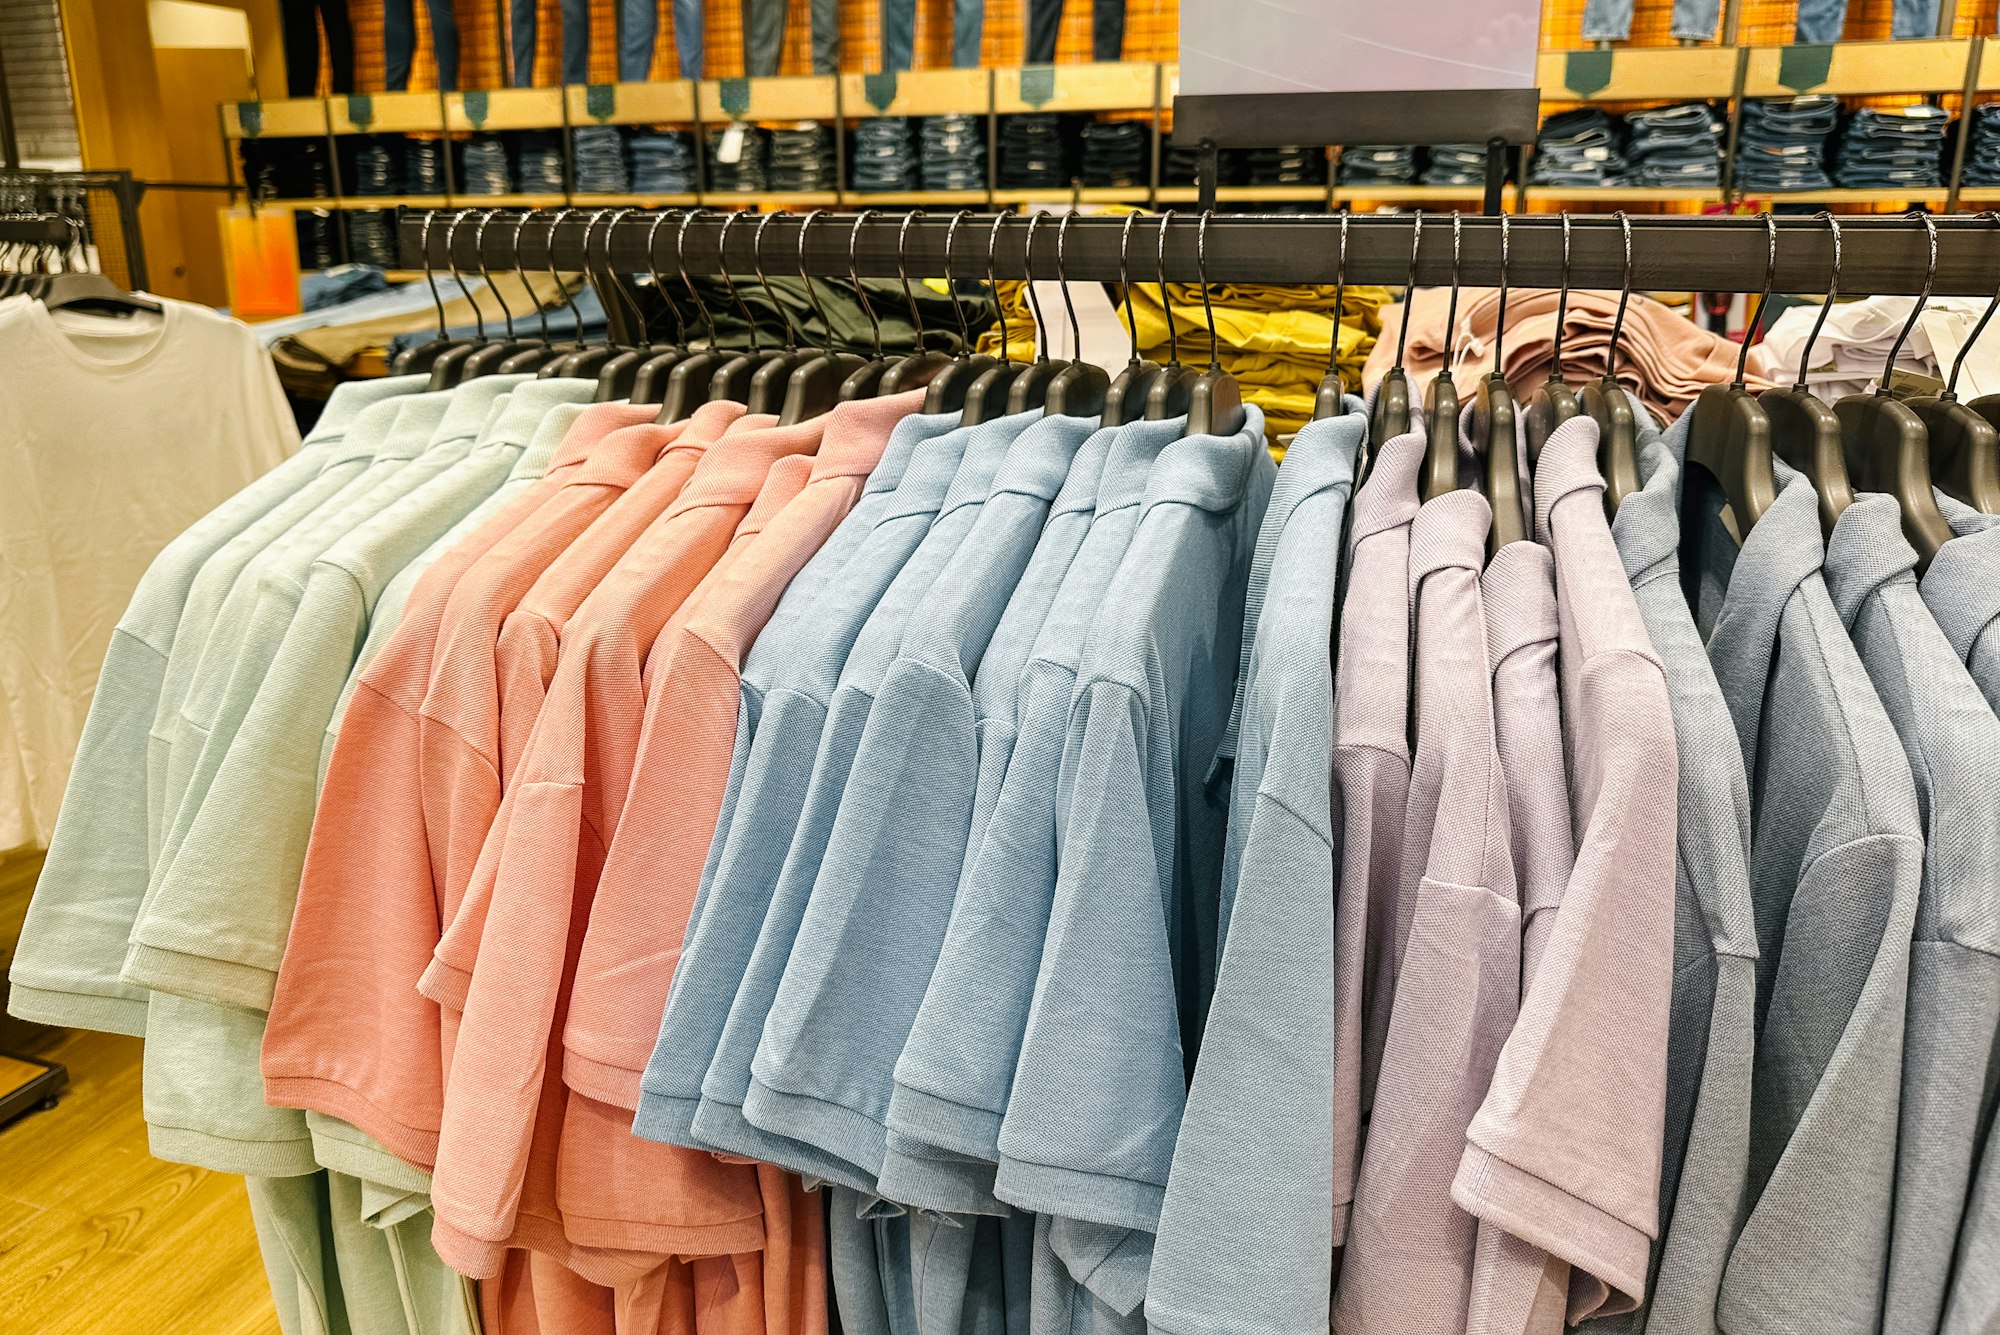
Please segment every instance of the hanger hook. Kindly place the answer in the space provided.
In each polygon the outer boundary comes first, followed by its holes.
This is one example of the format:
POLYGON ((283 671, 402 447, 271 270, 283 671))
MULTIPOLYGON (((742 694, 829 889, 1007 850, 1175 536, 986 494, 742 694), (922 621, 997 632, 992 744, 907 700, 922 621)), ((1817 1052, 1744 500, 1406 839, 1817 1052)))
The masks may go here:
MULTIPOLYGON (((1948 383, 1942 397, 1947 401, 1955 400, 1955 391, 1960 369, 1967 354, 1978 339, 2000 305, 2000 289, 1996 291, 1985 311, 1961 347, 1954 361, 1948 383)), ((1978 215, 1992 224, 2000 225, 2000 212, 1988 210, 1978 215)))
POLYGON ((1801 353, 1794 392, 1806 393, 1812 349, 1833 306, 1838 293, 1842 264, 1842 245, 1840 227, 1836 217, 1830 210, 1821 210, 1817 216, 1828 225, 1831 241, 1831 267, 1826 295, 1801 353))
MULTIPOLYGON (((907 272, 907 232, 912 223, 926 215, 922 209, 914 209, 905 214, 898 231, 897 267, 900 286, 911 315, 916 337, 916 350, 920 356, 924 350, 924 327, 918 305, 914 297, 907 272)), ((945 260, 947 285, 949 287, 950 231, 948 229, 945 260)), ((861 224, 857 218, 856 229, 861 224)))
POLYGON ((438 340, 443 342, 448 336, 447 320, 441 296, 437 288, 429 239, 432 226, 437 215, 436 210, 425 212, 420 231, 420 247, 422 251, 425 275, 436 308, 438 319, 438 340))
POLYGON ((997 252, 999 235, 1005 222, 1011 215, 1011 211, 1003 209, 996 213, 993 225, 989 234, 989 245, 987 263, 987 278, 990 291, 995 302, 1000 339, 1000 359, 1003 363, 1010 361, 1009 350, 1010 339, 1004 306, 997 289, 997 252))
MULTIPOLYGON (((554 242, 561 225, 570 215, 582 211, 574 207, 566 206, 557 209, 551 219, 549 232, 545 240, 546 262, 551 273, 556 276, 564 307, 570 311, 573 325, 573 344, 577 349, 582 347, 583 333, 582 316, 575 303, 575 293, 556 269, 555 261, 554 242)), ((586 242, 590 223, 586 222, 586 242)))
POLYGON ((726 239, 730 228, 744 216, 740 209, 725 213, 718 237, 718 267, 731 298, 748 326, 749 354, 754 356, 761 352, 761 344, 754 315, 741 293, 728 266, 726 254, 726 239))
MULTIPOLYGON (((1418 266, 1423 218, 1421 213, 1411 214, 1413 224, 1412 243, 1407 284, 1405 292, 1403 317, 1399 323, 1398 338, 1393 369, 1400 371, 1404 368, 1407 334, 1417 286, 1418 266)), ((1447 324, 1447 339, 1449 348, 1450 328, 1447 324)))
POLYGON ((1169 209, 1161 213, 1156 258, 1156 273, 1160 295, 1168 329, 1168 367, 1178 369, 1181 365, 1178 356, 1178 334, 1166 277, 1165 248, 1169 224, 1176 211, 1169 209))
POLYGON ((1920 221, 1927 231, 1928 255, 1926 272, 1922 291, 1889 352, 1877 390, 1877 394, 1887 394, 1895 363, 1906 340, 1928 302, 1932 288, 1938 257, 1937 232, 1934 221, 1928 213, 1913 210, 1910 216, 1920 221))
MULTIPOLYGON (((848 260, 850 281, 863 311, 871 326, 874 359, 880 361, 883 357, 883 351, 880 324, 858 273, 857 251, 858 239, 864 223, 879 213, 874 208, 864 208, 857 214, 850 231, 848 246, 848 260)), ((803 248, 803 229, 801 243, 803 248)))
POLYGON ((764 271, 762 259, 762 249, 764 230, 774 221, 789 214, 782 209, 762 215, 753 235, 753 270, 760 285, 777 310, 784 324, 786 332, 786 352, 797 353, 799 345, 798 330, 785 303, 781 301, 764 271))
POLYGON ((1128 365, 1136 367, 1141 363, 1137 335, 1132 295, 1133 288, 1128 266, 1131 232, 1140 215, 1136 210, 1126 215, 1122 230, 1119 257, 1119 272, 1127 325, 1131 343, 1128 365))
POLYGON ((1494 339, 1495 355, 1493 375, 1503 377, 1504 348, 1510 255, 1510 217, 1503 212, 1498 219, 1500 230, 1500 285, 1496 327, 1494 339))
MULTIPOLYGON (((947 230, 944 261, 944 279, 948 296, 952 304, 961 335, 961 344, 958 356, 962 360, 970 358, 973 344, 972 336, 957 294, 952 264, 956 231, 965 219, 974 216, 973 210, 966 209, 955 212, 947 230)), ((1003 329, 1003 359, 1005 338, 1003 329)))
POLYGON ((496 208, 486 210, 474 230, 474 243, 479 273, 501 310, 508 341, 515 341, 517 337, 510 309, 503 296, 493 281, 483 242, 484 231, 501 210, 496 208))
POLYGON ((1344 304, 1345 266, 1347 257, 1351 214, 1346 208, 1340 212, 1340 240, 1336 262, 1335 295, 1327 374, 1338 378, 1339 336, 1342 325, 1341 320, 1344 304))
POLYGON ((545 348, 552 344, 545 307, 527 282, 526 269, 521 250, 521 240, 529 219, 542 210, 531 208, 515 215, 517 225, 510 241, 514 271, 522 278, 524 289, 530 294, 541 333, 541 342, 545 348))
POLYGON ((1572 231, 1570 218, 1566 210, 1559 213, 1562 237, 1561 265, 1557 317, 1553 338, 1551 380, 1561 379, 1562 349, 1570 284, 1572 231))
POLYGON ((813 208, 802 216, 798 237, 798 259, 800 276, 808 299, 825 332, 825 349, 831 351, 834 344, 834 332, 809 273, 807 259, 807 243, 809 229, 813 222, 826 211, 821 208, 813 208))
POLYGON ((676 228, 676 246, 675 263, 677 272, 699 311, 702 325, 706 330, 712 347, 715 343, 716 327, 711 313, 686 267, 684 246, 686 230, 697 216, 706 212, 703 208, 697 207, 685 211, 676 228))
POLYGON ((1452 214, 1452 259, 1446 330, 1447 350, 1444 373, 1455 379, 1456 361, 1454 350, 1456 342, 1456 312, 1459 298, 1461 270, 1462 215, 1455 210, 1452 214))
POLYGON ((1632 288, 1633 257, 1631 223, 1626 211, 1618 210, 1614 215, 1620 224, 1623 247, 1623 263, 1620 295, 1607 352, 1606 378, 1615 380, 1616 358, 1622 332, 1622 328, 1632 288))
POLYGON ((1210 338, 1211 357, 1208 370, 1214 374, 1220 374, 1219 345, 1209 292, 1209 287, 1206 266, 1206 231, 1213 209, 1204 209, 1199 217, 1197 235, 1197 270, 1201 291, 1204 312, 1210 338))
POLYGON ((1032 247, 1037 227, 1046 215, 1037 211, 1029 213, 1027 234, 1024 243, 1024 269, 1026 273, 1026 287, 1036 326, 1037 338, 1036 362, 1045 363, 1049 360, 1049 331, 1035 287, 1032 266, 1032 247))
POLYGON ((483 343, 487 338, 482 312, 478 303, 467 286, 457 264, 454 249, 455 232, 473 210, 458 210, 447 225, 446 236, 447 261, 451 269, 452 276, 472 310, 477 340, 483 343))
POLYGON ((678 211, 669 209, 659 211, 648 231, 646 247, 648 273, 653 281, 655 292, 673 318, 677 331, 676 347, 684 352, 688 347, 687 327, 685 321, 676 304, 669 295, 668 286, 664 281, 657 266, 656 238, 661 228, 678 211))
POLYGON ((618 222, 638 210, 635 205, 611 208, 606 224, 602 241, 603 251, 601 267, 604 282, 621 306, 630 313, 638 326, 637 337, 643 343, 650 335, 650 323, 635 296, 628 288, 613 262, 611 243, 618 222))
POLYGON ((1748 353, 1758 334, 1773 287, 1777 252, 1777 230, 1774 217, 1768 210, 1757 215, 1767 228, 1767 266, 1766 279, 1755 317, 1747 328, 1740 348, 1733 387, 1740 390, 1744 388, 1748 353))
POLYGON ((1067 230, 1077 214, 1072 210, 1065 213, 1058 225, 1056 262, 1059 286, 1065 307, 1072 337, 1071 349, 1076 360, 1081 361, 1081 339, 1080 324, 1068 286, 1066 268, 1066 246, 1067 230))

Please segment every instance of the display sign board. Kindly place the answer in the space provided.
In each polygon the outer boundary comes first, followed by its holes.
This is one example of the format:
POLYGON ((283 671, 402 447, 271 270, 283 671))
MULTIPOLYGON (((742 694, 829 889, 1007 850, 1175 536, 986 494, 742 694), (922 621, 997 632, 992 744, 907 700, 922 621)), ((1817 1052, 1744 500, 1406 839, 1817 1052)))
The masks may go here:
POLYGON ((1180 0, 1180 94, 1190 96, 1243 94, 1527 88, 1535 85, 1541 0, 1420 0, 1419 4, 1377 0, 1180 0))

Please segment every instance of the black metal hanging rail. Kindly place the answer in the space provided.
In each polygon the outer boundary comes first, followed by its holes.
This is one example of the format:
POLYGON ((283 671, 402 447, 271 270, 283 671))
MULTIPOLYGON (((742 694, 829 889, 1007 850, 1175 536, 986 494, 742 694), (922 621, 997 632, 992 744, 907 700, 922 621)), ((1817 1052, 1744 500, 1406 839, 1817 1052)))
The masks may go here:
POLYGON ((23 244, 65 246, 71 243, 77 236, 75 225, 68 219, 54 214, 12 215, 0 213, 0 244, 23 244))
MULTIPOLYGON (((751 218, 728 228, 726 258, 720 250, 729 213, 705 208, 682 230, 683 210, 643 210, 574 208, 522 214, 500 210, 482 230, 476 224, 492 210, 405 211, 399 237, 405 268, 447 267, 569 271, 676 272, 749 276, 760 262, 751 218)), ((1162 229, 1162 215, 1143 215, 1128 231, 1121 216, 1075 217, 1058 257, 1058 219, 1036 227, 1032 260, 1025 256, 1028 220, 1011 215, 997 229, 995 213, 963 214, 954 232, 952 213, 935 211, 913 219, 885 211, 862 224, 852 268, 861 277, 1039 278, 1102 281, 1197 281, 1200 214, 1179 210, 1162 229)), ((1767 274, 1769 234, 1761 217, 1634 216, 1630 221, 1630 285, 1636 290, 1821 292, 1827 289, 1833 247, 1824 221, 1804 216, 1778 217, 1775 273, 1767 274)), ((1342 242, 1342 216, 1253 216, 1211 215, 1203 248, 1207 282, 1329 284, 1335 281, 1342 242)), ((1557 214, 1503 218, 1458 214, 1458 280, 1472 288, 1500 284, 1503 228, 1507 244, 1506 281, 1512 287, 1554 287, 1563 276, 1564 236, 1557 214)), ((1345 281, 1399 285, 1410 281, 1413 229, 1422 222, 1415 278, 1424 287, 1450 283, 1454 271, 1452 214, 1351 216, 1347 221, 1345 281)), ((1910 216, 1842 218, 1840 291, 1845 294, 1915 294, 1925 289, 1929 244, 1923 224, 1910 216)), ((1971 215, 1935 218, 1938 256, 1929 289, 1935 294, 1991 296, 2000 285, 2000 221, 1971 215)), ((1568 283, 1575 288, 1616 290, 1627 278, 1625 236, 1615 216, 1571 216, 1568 283)), ((819 278, 848 276, 854 213, 825 211, 812 218, 802 263, 819 278)), ((760 263, 770 276, 799 273, 801 213, 788 213, 765 228, 760 263)))

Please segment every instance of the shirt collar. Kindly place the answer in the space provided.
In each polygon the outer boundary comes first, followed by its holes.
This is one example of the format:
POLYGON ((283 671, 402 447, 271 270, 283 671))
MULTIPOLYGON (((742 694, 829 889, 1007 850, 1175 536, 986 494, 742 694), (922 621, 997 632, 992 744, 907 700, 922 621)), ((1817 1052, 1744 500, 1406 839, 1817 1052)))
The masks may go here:
POLYGON ((1481 580, 1482 599, 1488 610, 1487 635, 1490 661, 1496 664, 1515 651, 1531 644, 1556 642, 1560 631, 1555 597, 1553 553, 1545 546, 1534 541, 1516 540, 1500 548, 1488 562, 1481 580))
POLYGON ((1864 603, 1884 585, 1898 579, 1913 579, 1917 555, 1902 532, 1900 504, 1891 496, 1881 493, 1863 493, 1841 514, 1826 542, 1824 574, 1829 594, 1845 625, 1851 629, 1864 603))
POLYGON ((363 381, 346 381, 334 387, 320 416, 305 438, 303 445, 337 442, 346 436, 363 410, 385 400, 420 391, 427 382, 425 375, 406 375, 363 381))
POLYGON ((1957 536, 1943 544, 1920 580, 1921 593, 1961 661, 1968 660, 1979 637, 2000 615, 2000 517, 1984 515, 1939 492, 1938 502, 1957 536))
POLYGON ((1467 569, 1477 578, 1485 564, 1485 544, 1491 524, 1491 508, 1483 495, 1473 489, 1456 489, 1422 503, 1412 523, 1409 577, 1409 587, 1413 603, 1420 583, 1427 575, 1451 568, 1467 569))
POLYGON ((972 428, 959 469, 940 507, 940 516, 970 504, 983 503, 993 488, 996 476, 1014 441, 1040 415, 1037 409, 1034 413, 1003 415, 972 428))
POLYGON ((510 479, 540 479, 549 472, 557 450, 575 422, 588 408, 584 403, 558 403, 547 410, 510 473, 510 479))
POLYGON ((618 428, 594 442, 587 457, 565 469, 563 477, 564 484, 629 486, 654 466, 663 453, 691 435, 691 422, 665 425, 647 421, 618 428))
POLYGON ((1264 419, 1260 408, 1246 403, 1244 424, 1237 432, 1227 435, 1203 434, 1185 436, 1162 451, 1148 481, 1145 502, 1148 507, 1163 503, 1180 504, 1215 512, 1227 511, 1241 503, 1259 459, 1275 470, 1265 446, 1264 419))
POLYGON ((572 425, 551 460, 549 473, 580 464, 589 458, 592 448, 601 440, 620 428, 655 421, 659 410, 655 407, 625 403, 592 404, 572 425))
POLYGON ((485 438, 494 442, 523 444, 532 448, 544 422, 558 405, 588 403, 595 389, 592 382, 574 378, 545 380, 529 377, 506 396, 505 407, 485 438))
POLYGON ((464 382, 452 392, 443 418, 436 430, 436 443, 449 439, 468 439, 477 437, 485 426, 495 405, 516 387, 529 381, 532 377, 520 374, 483 376, 464 382))
MULTIPOLYGON (((883 516, 883 522, 895 518, 937 514, 963 459, 967 442, 973 433, 973 428, 955 426, 927 440, 912 456, 883 516)), ((944 415, 915 415, 905 419, 902 427, 917 425, 922 430, 944 420, 944 415)))
POLYGON ((1157 420, 1141 419, 1122 425, 1112 443, 1097 490, 1097 511, 1101 514, 1141 503, 1146 499, 1148 483, 1154 464, 1167 446, 1185 434, 1186 417, 1157 420))
POLYGON ((1642 421, 1637 438, 1637 465, 1642 487, 1622 500, 1610 524, 1629 581, 1636 586, 1664 574, 1678 575, 1680 530, 1679 515, 1679 465, 1676 457, 1684 450, 1689 417, 1684 415, 1672 426, 1673 443, 1666 443, 1649 420, 1642 421))
POLYGON ((1559 425, 1548 437, 1535 464, 1532 477, 1535 535, 1544 544, 1551 542, 1551 515, 1558 502, 1579 491, 1589 491, 1597 497, 1598 513, 1602 513, 1601 499, 1605 484, 1596 464, 1596 450, 1600 430, 1594 418, 1580 414, 1559 425))
POLYGON ((921 446, 953 429, 956 420, 953 415, 912 413, 897 422, 891 430, 880 460, 870 472, 863 490, 864 495, 894 493, 902 483, 921 446))
POLYGON ((682 439, 704 446, 722 439, 776 424, 777 419, 773 416, 748 414, 745 405, 725 400, 716 400, 702 405, 685 420, 682 439))
POLYGON ((1080 446, 1071 461, 1062 485, 1052 503, 1050 517, 1067 513, 1089 513, 1095 510, 1099 491, 1112 446, 1121 431, 1116 427, 1098 427, 1080 446))
POLYGON ((669 512, 678 513, 705 506, 753 504, 773 464, 784 457, 814 452, 824 434, 827 419, 823 414, 791 426, 771 426, 731 436, 719 447, 705 452, 669 512))
POLYGON ((329 464, 352 460, 371 461, 377 458, 403 458, 408 456, 387 448, 405 400, 418 396, 406 395, 377 401, 360 411, 328 460, 329 464))
POLYGON ((754 502, 736 529, 736 538, 746 538, 762 532, 774 517, 801 492, 812 476, 813 460, 810 455, 794 455, 779 459, 772 464, 754 502))
POLYGON ((1349 546, 1374 533, 1408 525, 1414 518, 1421 504, 1417 488, 1418 467, 1425 450, 1425 435, 1419 430, 1393 437, 1380 446, 1366 477, 1352 499, 1349 546))
POLYGON ((449 405, 451 391, 422 392, 392 401, 398 409, 394 424, 375 456, 379 459, 412 459, 434 445, 447 443, 438 433, 449 405))
POLYGON ((813 463, 811 480, 868 475, 885 460, 901 422, 922 407, 923 391, 913 391, 884 398, 856 400, 837 404, 829 414, 824 438, 813 463))
POLYGON ((1078 449, 1094 431, 1096 418, 1063 415, 1045 415, 1030 423, 1014 440, 993 480, 992 494, 1005 492, 1033 497, 1048 503, 1060 492, 1078 449))

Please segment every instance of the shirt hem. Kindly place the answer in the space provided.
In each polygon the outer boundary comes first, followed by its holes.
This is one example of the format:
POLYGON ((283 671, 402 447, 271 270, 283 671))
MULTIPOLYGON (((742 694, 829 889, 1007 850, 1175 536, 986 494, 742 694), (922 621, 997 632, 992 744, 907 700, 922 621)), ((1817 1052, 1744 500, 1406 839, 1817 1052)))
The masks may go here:
POLYGON ((146 1035, 148 1004, 145 1000, 31 985, 15 979, 11 982, 6 1011, 16 1018, 33 1023, 119 1034, 140 1038, 146 1035))
POLYGON ((564 1232, 577 1247, 611 1251, 635 1251, 690 1258, 712 1257, 763 1251, 767 1242, 762 1214, 704 1224, 676 1224, 583 1216, 564 1211, 564 1232))
POLYGON ((460 1273, 476 1279, 493 1279, 499 1274, 508 1250, 526 1249, 549 1257, 589 1282, 613 1288, 629 1285, 655 1268, 665 1257, 659 1254, 623 1249, 581 1247, 567 1235, 561 1223, 535 1215, 518 1215, 506 1239, 494 1241, 463 1230, 444 1218, 449 1205, 433 1196, 432 1244, 442 1261, 460 1273))
POLYGON ((892 1132, 937 1148, 998 1164, 999 1160, 998 1142, 1004 1114, 970 1106, 900 1083, 895 1086, 886 1123, 892 1132))
POLYGON ((1591 1203, 1512 1164, 1475 1143, 1468 1143, 1451 1189, 1452 1199, 1462 1208, 1602 1281, 1616 1292, 1594 1315, 1609 1316, 1630 1310, 1644 1299, 1652 1239, 1643 1231, 1591 1203), (1565 1220, 1563 1227, 1551 1227, 1551 1220, 1565 1220))
POLYGON ((212 1004, 267 1013, 272 1003, 277 974, 259 967, 135 941, 128 948, 120 978, 128 984, 212 1004))
POLYGON ((459 1014, 464 1012, 472 974, 434 956, 421 975, 417 984, 417 992, 439 1005, 459 1014))
POLYGON ((767 1132, 819 1148, 859 1168, 872 1179, 878 1179, 886 1149, 887 1128, 868 1115, 819 1097, 777 1090, 754 1076, 743 1105, 743 1115, 751 1124, 767 1132))
POLYGON ((435 1166, 439 1131, 410 1127, 395 1120, 390 1114, 347 1085, 325 1077, 308 1075, 266 1075, 264 1079, 265 1100, 273 1106, 295 1108, 336 1118, 371 1137, 393 1156, 428 1173, 435 1166))
POLYGON ((643 1073, 622 1065, 582 1055, 572 1048, 565 1048, 562 1081, 573 1092, 626 1112, 637 1112, 644 1097, 643 1073))
POLYGON ((997 1165, 988 1161, 940 1160, 888 1151, 878 1180, 881 1193, 887 1198, 916 1209, 964 1215, 1006 1217, 1014 1213, 1011 1207, 996 1198, 993 1189, 997 1165))
POLYGON ((320 1171, 310 1136, 284 1141, 242 1141, 194 1129, 148 1123, 148 1148, 154 1158, 219 1172, 258 1177, 281 1178, 305 1176, 320 1171))
POLYGON ((1080 1221, 1156 1233, 1165 1193, 1164 1186, 1115 1176, 1018 1160, 1002 1155, 995 1186, 998 1199, 1025 1211, 1068 1217, 1080 1221))
POLYGON ((700 1099, 661 1095, 642 1089, 638 1107, 634 1110, 633 1133, 643 1138, 658 1143, 697 1149, 712 1149, 694 1135, 693 1126, 700 1099))
POLYGON ((691 1135, 712 1152, 741 1154, 777 1166, 805 1177, 830 1182, 872 1197, 877 1194, 877 1181, 855 1166, 812 1145, 766 1131, 748 1121, 741 1107, 704 1097, 696 1110, 691 1135))

